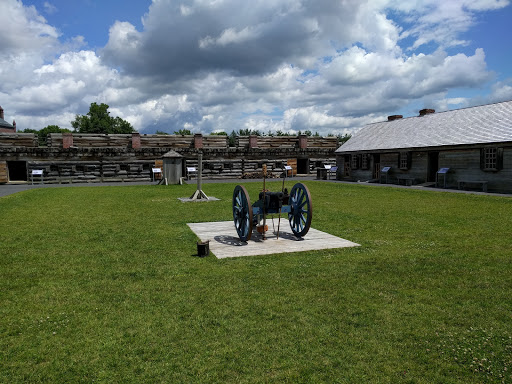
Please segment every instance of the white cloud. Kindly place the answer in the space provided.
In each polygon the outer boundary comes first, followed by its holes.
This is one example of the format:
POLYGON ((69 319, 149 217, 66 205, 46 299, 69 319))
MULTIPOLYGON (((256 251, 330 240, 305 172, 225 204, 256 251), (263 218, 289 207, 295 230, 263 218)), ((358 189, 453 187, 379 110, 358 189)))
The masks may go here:
MULTIPOLYGON (((427 103, 439 109, 470 105, 482 100, 446 95, 453 89, 485 87, 493 77, 487 66, 484 49, 478 48, 473 54, 457 53, 457 47, 467 43, 460 35, 474 26, 481 12, 500 9, 509 3, 503 0, 420 0, 410 1, 388 0, 359 1, 305 0, 261 0, 253 2, 226 0, 154 1, 143 20, 144 28, 140 31, 130 22, 117 21, 110 27, 108 44, 97 52, 79 49, 85 44, 83 36, 67 37, 64 43, 58 29, 48 24, 34 7, 25 7, 20 1, 4 0, 5 15, 23 22, 8 26, 0 25, 0 36, 6 43, 0 49, 0 101, 8 116, 15 115, 18 127, 41 128, 49 124, 67 126, 77 113, 86 113, 91 102, 103 102, 110 105, 111 114, 124 118, 143 132, 153 132, 157 129, 171 132, 184 128, 204 133, 244 128, 294 132, 308 130, 322 134, 343 133, 367 123, 378 120, 412 103, 427 103), (425 43, 435 47, 434 52, 421 52, 425 43)), ((512 97, 512 83, 504 81, 494 85, 486 99, 494 101, 512 97)), ((52 4, 47 2, 47 12, 52 10, 52 4)))
POLYGON ((415 37, 416 39, 410 48, 417 49, 423 45, 433 42, 440 45, 442 48, 467 45, 468 41, 459 39, 460 34, 467 31, 475 24, 477 17, 475 12, 481 11, 497 10, 505 7, 509 5, 509 0, 420 0, 412 1, 390 0, 386 6, 395 9, 404 13, 408 22, 414 24, 411 28, 402 32, 401 39, 409 37, 415 37))
POLYGON ((47 1, 45 1, 43 5, 44 9, 47 14, 53 14, 57 12, 58 10, 54 5, 47 1))
POLYGON ((14 57, 27 51, 36 51, 39 55, 45 56, 54 52, 60 44, 58 40, 60 34, 56 28, 48 25, 45 18, 39 14, 34 6, 26 7, 20 2, 13 0, 3 0, 2 5, 2 23, 0 23, 0 41, 2 41, 2 52, 14 57))
POLYGON ((218 38, 213 38, 209 36, 204 38, 200 39, 199 44, 200 48, 206 48, 210 46, 215 45, 224 46, 230 44, 240 44, 255 38, 258 36, 258 28, 246 27, 239 31, 234 28, 230 28, 226 29, 222 32, 218 38))

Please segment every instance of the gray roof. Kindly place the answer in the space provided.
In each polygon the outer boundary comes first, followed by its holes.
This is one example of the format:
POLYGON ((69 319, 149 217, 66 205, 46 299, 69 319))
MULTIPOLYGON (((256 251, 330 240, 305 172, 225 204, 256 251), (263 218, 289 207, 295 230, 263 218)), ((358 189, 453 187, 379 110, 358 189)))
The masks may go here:
POLYGON ((346 143, 336 150, 337 153, 361 151, 400 149, 413 148, 495 143, 512 141, 512 101, 504 102, 455 110, 401 119, 370 124, 365 126, 350 138, 346 143))
POLYGON ((9 128, 13 129, 14 128, 13 125, 12 125, 6 121, 4 119, 0 118, 0 127, 3 128, 9 128))
POLYGON ((173 150, 170 150, 170 151, 164 154, 163 157, 164 158, 179 158, 184 157, 177 152, 173 150))

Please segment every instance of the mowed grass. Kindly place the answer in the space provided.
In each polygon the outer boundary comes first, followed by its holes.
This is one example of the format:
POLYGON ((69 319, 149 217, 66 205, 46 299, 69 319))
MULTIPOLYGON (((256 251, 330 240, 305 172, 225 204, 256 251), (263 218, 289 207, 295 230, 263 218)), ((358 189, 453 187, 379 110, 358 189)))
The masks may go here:
MULTIPOLYGON (((370 186, 307 182, 314 206, 313 228, 362 244, 355 248, 225 259, 194 257, 197 239, 185 223, 232 220, 231 196, 235 184, 207 184, 203 190, 222 201, 184 204, 176 198, 191 196, 196 186, 136 186, 39 189, 0 198, 0 382, 68 382, 327 383, 453 383, 512 382, 512 198, 435 192, 370 186)), ((253 202, 261 183, 245 183, 253 202)), ((281 182, 271 182, 270 189, 280 190, 281 182)))

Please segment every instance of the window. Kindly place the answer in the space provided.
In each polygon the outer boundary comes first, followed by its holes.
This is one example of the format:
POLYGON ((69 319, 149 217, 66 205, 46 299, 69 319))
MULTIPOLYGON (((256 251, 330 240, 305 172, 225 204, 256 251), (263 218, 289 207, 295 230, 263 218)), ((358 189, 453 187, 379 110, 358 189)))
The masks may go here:
POLYGON ((503 148, 491 147, 486 147, 481 150, 480 163, 481 161, 481 169, 485 171, 497 171, 503 168, 503 148))
POLYGON ((407 170, 410 168, 411 158, 411 152, 400 152, 399 159, 399 168, 402 170, 407 170))
POLYGON ((361 168, 365 170, 369 169, 369 160, 368 162, 369 156, 366 154, 362 154, 361 157, 361 168))
POLYGON ((355 155, 351 155, 351 169, 357 169, 358 167, 358 156, 354 154, 355 155))
POLYGON ((487 169, 496 169, 497 167, 497 148, 493 147, 491 148, 485 148, 484 151, 484 168, 487 169))

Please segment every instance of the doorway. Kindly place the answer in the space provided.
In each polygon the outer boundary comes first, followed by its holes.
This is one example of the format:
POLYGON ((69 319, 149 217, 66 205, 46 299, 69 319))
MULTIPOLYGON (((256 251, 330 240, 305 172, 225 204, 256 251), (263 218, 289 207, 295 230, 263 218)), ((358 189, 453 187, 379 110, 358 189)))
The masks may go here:
POLYGON ((436 175, 439 168, 439 152, 429 152, 428 155, 427 176, 427 182, 436 182, 436 175))
POLYGON ((373 157, 373 168, 372 177, 374 180, 378 180, 380 183, 380 169, 381 171, 380 164, 380 154, 374 154, 373 157))
POLYGON ((9 181, 27 181, 27 162, 25 161, 7 161, 7 165, 9 178, 9 181))
POLYGON ((345 155, 344 158, 344 162, 343 177, 350 177, 351 175, 351 155, 345 155))
POLYGON ((309 159, 307 158, 298 158, 297 161, 297 173, 300 174, 309 174, 309 159))

